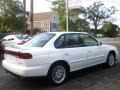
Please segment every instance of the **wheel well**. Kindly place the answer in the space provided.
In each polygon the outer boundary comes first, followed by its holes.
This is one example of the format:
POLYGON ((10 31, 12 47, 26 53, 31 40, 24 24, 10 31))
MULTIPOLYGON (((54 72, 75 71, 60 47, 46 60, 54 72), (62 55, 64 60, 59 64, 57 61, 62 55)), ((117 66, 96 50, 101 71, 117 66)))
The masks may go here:
POLYGON ((60 63, 61 63, 66 66, 66 68, 69 74, 70 70, 70 66, 67 62, 63 60, 59 60, 59 61, 54 62, 50 67, 48 71, 48 74, 50 70, 55 64, 60 63))
POLYGON ((116 54, 114 50, 110 51, 108 55, 112 53, 115 57, 116 59, 116 54))

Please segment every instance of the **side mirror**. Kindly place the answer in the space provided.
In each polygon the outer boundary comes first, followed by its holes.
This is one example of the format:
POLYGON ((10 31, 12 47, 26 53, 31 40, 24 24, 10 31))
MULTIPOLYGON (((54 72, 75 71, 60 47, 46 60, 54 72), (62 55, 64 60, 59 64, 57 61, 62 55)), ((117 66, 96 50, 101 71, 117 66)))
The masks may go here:
POLYGON ((102 42, 99 42, 99 45, 102 45, 102 42))

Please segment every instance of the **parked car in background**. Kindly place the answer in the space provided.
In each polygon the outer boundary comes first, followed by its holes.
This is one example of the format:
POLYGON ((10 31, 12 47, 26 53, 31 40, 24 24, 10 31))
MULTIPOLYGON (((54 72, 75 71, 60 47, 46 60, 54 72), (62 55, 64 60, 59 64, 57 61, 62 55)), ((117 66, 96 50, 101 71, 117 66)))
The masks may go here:
POLYGON ((25 42, 26 41, 30 40, 33 36, 31 36, 27 34, 21 36, 24 38, 25 42))
POLYGON ((25 43, 27 41, 27 37, 29 36, 25 36, 21 34, 19 35, 9 35, 5 36, 2 40, 2 43, 6 46, 7 45, 16 44, 20 45, 25 43))
POLYGON ((83 32, 48 32, 50 33, 45 33, 39 34, 35 36, 23 45, 16 45, 10 46, 5 48, 5 60, 2 61, 2 64, 6 71, 22 77, 30 77, 43 76, 47 76, 49 81, 56 85, 58 85, 64 82, 70 73, 70 72, 78 70, 84 68, 99 64, 104 63, 109 67, 113 67, 115 64, 116 59, 117 61, 118 56, 118 52, 116 47, 109 45, 104 45, 100 42, 95 39, 88 34, 83 32))
POLYGON ((103 34, 97 34, 97 36, 96 34, 97 38, 102 38, 103 36, 103 34))

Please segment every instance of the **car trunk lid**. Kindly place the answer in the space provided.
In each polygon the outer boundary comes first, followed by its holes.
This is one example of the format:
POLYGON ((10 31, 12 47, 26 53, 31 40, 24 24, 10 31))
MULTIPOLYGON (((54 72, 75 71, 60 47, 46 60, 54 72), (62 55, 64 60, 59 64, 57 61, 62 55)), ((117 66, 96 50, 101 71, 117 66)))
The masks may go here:
POLYGON ((32 54, 29 52, 25 52, 30 50, 30 47, 25 47, 22 45, 10 45, 10 46, 5 48, 5 60, 6 60, 11 63, 16 64, 21 64, 22 65, 23 64, 28 60, 32 58, 32 54))

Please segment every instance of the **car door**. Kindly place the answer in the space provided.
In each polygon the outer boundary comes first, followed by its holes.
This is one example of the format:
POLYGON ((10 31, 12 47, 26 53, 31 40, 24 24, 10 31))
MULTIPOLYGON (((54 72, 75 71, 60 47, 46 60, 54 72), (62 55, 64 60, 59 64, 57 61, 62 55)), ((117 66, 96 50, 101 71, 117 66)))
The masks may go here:
POLYGON ((82 47, 82 41, 80 41, 80 37, 79 33, 67 33, 69 34, 65 34, 60 37, 58 41, 57 39, 56 45, 55 45, 57 49, 62 49, 62 51, 63 55, 62 55, 64 60, 66 60, 70 65, 71 71, 77 70, 81 68, 85 67, 85 66, 87 59, 87 51, 85 47, 82 47))
POLYGON ((84 42, 84 47, 86 47, 87 53, 87 58, 88 66, 95 65, 96 64, 103 63, 105 60, 104 61, 105 57, 104 48, 103 50, 102 45, 99 44, 98 41, 89 35, 87 34, 82 34, 80 35, 84 42))

